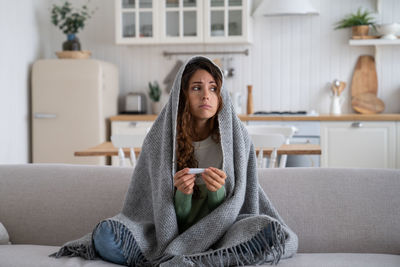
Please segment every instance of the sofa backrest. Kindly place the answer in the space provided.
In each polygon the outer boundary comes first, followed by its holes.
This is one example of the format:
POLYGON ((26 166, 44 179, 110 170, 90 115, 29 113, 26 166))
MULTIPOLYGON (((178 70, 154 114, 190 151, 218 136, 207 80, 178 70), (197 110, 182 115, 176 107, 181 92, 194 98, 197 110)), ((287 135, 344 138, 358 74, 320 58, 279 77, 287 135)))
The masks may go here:
POLYGON ((43 164, 26 164, 22 165, 0 165, 0 219, 9 233, 10 241, 14 244, 60 245, 69 240, 76 239, 91 231, 98 222, 102 219, 114 216, 121 210, 132 174, 132 168, 73 165, 43 164))
POLYGON ((400 254, 400 170, 380 169, 289 168, 284 169, 268 169, 260 170, 259 175, 260 183, 286 223, 299 236, 299 252, 328 253, 342 252, 349 253, 385 253, 400 254))
MULTIPOLYGON (((299 237, 299 252, 307 252, 322 253, 326 252, 381 253, 390 253, 399 254, 400 248, 400 170, 376 169, 336 169, 314 168, 288 168, 284 169, 259 169, 259 182, 286 223, 299 237)), ((115 215, 121 210, 131 177, 132 168, 45 164, 26 164, 22 165, 0 165, 0 220, 9 232, 11 241, 16 244, 60 245, 69 240, 78 238, 91 231, 100 220, 115 215)))

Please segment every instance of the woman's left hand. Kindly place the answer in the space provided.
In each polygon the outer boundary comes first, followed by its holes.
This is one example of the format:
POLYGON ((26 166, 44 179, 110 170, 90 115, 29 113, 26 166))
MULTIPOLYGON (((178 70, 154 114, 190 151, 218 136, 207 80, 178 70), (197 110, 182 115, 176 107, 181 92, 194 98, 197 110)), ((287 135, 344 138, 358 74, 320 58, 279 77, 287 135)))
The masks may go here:
POLYGON ((202 177, 205 183, 208 190, 214 192, 218 190, 225 184, 225 180, 227 176, 225 172, 219 169, 213 167, 209 167, 202 173, 202 177))

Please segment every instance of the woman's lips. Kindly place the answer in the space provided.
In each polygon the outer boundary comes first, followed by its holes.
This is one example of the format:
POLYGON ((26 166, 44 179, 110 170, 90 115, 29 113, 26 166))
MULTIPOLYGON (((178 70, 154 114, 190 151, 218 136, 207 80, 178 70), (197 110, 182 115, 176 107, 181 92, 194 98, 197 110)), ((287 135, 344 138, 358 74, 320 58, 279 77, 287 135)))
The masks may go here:
POLYGON ((209 109, 213 108, 209 105, 203 104, 205 105, 202 105, 198 106, 202 109, 209 109))

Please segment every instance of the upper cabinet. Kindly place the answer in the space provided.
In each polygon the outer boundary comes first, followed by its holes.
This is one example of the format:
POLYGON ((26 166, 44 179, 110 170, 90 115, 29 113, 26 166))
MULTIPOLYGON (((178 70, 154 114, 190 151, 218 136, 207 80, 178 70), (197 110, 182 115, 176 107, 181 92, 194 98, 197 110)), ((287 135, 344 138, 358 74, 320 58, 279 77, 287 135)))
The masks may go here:
POLYGON ((203 11, 202 0, 159 0, 160 6, 158 10, 158 16, 160 17, 160 21, 159 25, 161 38, 159 43, 201 43, 203 40, 203 11))
POLYGON ((116 24, 116 44, 164 44, 195 43, 199 44, 210 43, 251 43, 251 0, 115 0, 116 24))
POLYGON ((150 0, 115 0, 116 20, 116 43, 121 44, 132 44, 130 43, 140 44, 159 43, 159 35, 157 26, 158 22, 156 1, 150 0))
POLYGON ((206 43, 249 43, 251 39, 250 35, 251 17, 250 11, 251 7, 251 1, 245 0, 206 0, 204 3, 204 23, 205 27, 204 32, 204 39, 206 43))

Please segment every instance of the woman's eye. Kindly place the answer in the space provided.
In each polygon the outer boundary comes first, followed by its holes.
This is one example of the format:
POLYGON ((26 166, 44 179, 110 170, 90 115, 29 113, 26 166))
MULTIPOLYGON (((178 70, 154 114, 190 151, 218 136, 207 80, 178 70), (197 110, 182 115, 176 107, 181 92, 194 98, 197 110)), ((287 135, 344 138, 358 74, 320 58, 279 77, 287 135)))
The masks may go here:
POLYGON ((200 90, 200 87, 193 87, 192 90, 196 91, 200 90))
POLYGON ((218 89, 214 87, 210 89, 212 92, 216 92, 217 90, 218 89))

